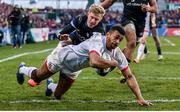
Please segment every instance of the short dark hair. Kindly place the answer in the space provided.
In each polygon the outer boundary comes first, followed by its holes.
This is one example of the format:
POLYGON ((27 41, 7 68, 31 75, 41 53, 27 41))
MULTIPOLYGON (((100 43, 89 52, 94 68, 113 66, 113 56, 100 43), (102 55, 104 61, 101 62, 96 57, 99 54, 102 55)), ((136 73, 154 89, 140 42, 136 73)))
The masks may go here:
POLYGON ((125 31, 123 27, 119 24, 112 26, 108 32, 115 31, 115 30, 119 32, 121 35, 125 36, 125 31))

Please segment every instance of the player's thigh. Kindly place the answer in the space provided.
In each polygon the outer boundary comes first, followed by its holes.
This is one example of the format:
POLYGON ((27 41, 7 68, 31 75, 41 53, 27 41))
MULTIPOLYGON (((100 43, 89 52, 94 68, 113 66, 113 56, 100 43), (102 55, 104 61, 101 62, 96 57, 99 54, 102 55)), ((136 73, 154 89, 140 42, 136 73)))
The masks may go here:
MULTIPOLYGON (((77 72, 72 72, 69 70, 65 68, 63 70, 63 76, 64 76, 70 80, 76 80, 82 71, 83 70, 75 71, 77 72)), ((60 75, 61 75, 61 74, 60 73, 60 75)))
POLYGON ((50 55, 48 55, 48 56, 38 71, 38 76, 44 78, 49 77, 53 74, 54 74, 59 71, 60 71, 61 63, 62 62, 61 58, 58 57, 61 57, 59 53, 59 50, 62 49, 58 47, 54 49, 50 55))
POLYGON ((133 41, 137 40, 136 39, 136 33, 135 35, 136 30, 135 27, 134 22, 126 18, 123 18, 125 19, 121 21, 122 26, 123 25, 125 32, 126 38, 128 42, 133 41))
POLYGON ((70 88, 77 77, 79 75, 80 71, 76 71, 78 72, 70 73, 66 73, 66 74, 62 72, 60 72, 60 74, 58 84, 54 94, 57 99, 60 99, 63 94, 70 89, 70 88))
POLYGON ((136 33, 136 30, 134 24, 130 23, 128 24, 124 27, 126 34, 125 34, 128 46, 129 45, 133 45, 134 47, 135 44, 137 39, 136 35, 135 31, 136 33))
POLYGON ((122 26, 123 26, 126 33, 130 33, 128 32, 132 33, 130 32, 135 32, 135 26, 133 21, 126 17, 122 17, 121 22, 122 26))

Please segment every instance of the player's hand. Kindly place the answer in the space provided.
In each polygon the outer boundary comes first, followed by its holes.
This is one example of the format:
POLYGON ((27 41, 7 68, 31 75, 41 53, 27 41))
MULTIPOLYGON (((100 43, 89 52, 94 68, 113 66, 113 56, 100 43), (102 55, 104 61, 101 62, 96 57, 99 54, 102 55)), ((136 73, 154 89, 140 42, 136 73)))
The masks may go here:
POLYGON ((111 66, 114 67, 118 66, 118 62, 114 59, 112 57, 111 63, 112 61, 111 66))
POLYGON ((141 39, 140 37, 140 42, 144 44, 146 43, 146 37, 144 35, 141 39))
POLYGON ((70 36, 69 38, 69 34, 61 34, 63 35, 58 35, 58 39, 61 41, 64 41, 69 40, 70 36))
POLYGON ((143 99, 144 100, 137 100, 137 103, 142 106, 150 106, 154 105, 150 102, 143 99))
POLYGON ((145 4, 144 3, 141 7, 142 11, 145 12, 149 12, 150 10, 150 6, 145 4))

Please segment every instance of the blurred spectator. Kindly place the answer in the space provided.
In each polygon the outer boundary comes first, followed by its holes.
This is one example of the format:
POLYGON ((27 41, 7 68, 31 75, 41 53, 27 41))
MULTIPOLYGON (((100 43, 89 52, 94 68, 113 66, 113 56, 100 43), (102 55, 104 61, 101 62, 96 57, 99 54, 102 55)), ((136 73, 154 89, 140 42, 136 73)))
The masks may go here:
POLYGON ((26 14, 25 11, 22 16, 21 23, 21 30, 22 40, 22 44, 24 44, 27 38, 30 26, 29 20, 29 16, 27 12, 26 14))
POLYGON ((8 31, 8 25, 7 18, 1 18, 0 21, 0 30, 2 34, 0 35, 2 36, 1 39, 1 46, 6 45, 8 42, 10 45, 10 38, 8 38, 8 33, 9 29, 8 31))
MULTIPOLYGON (((167 26, 170 27, 180 27, 180 13, 179 15, 180 11, 179 13, 180 9, 176 9, 178 10, 164 10, 160 12, 159 13, 157 16, 158 22, 160 20, 161 22, 161 18, 165 19, 167 23, 167 26)), ((158 26, 160 26, 159 24, 158 26)))
MULTIPOLYGON (((50 32, 49 37, 50 39, 54 39, 56 35, 55 34, 56 31, 61 29, 67 24, 75 17, 80 14, 86 11, 87 10, 79 9, 54 9, 51 7, 47 7, 44 9, 37 9, 33 14, 33 9, 25 9, 22 14, 19 10, 19 12, 15 14, 11 14, 14 12, 15 9, 21 10, 20 9, 12 6, 12 5, 4 3, 0 3, 0 29, 3 33, 3 37, 5 37, 1 40, 5 43, 9 43, 10 39, 6 38, 9 31, 8 27, 10 26, 12 33, 13 39, 12 37, 13 47, 20 47, 23 41, 27 36, 28 29, 33 28, 39 28, 48 27, 50 32), (20 18, 23 17, 21 21, 21 32, 23 32, 22 37, 24 39, 18 38, 17 37, 21 34, 17 33, 19 32, 19 27, 20 22, 18 18, 20 18), (9 19, 9 23, 7 23, 7 18, 9 19), (14 38, 14 34, 15 36, 17 38, 14 38), (15 45, 19 44, 18 45, 18 46, 15 45)), ((180 27, 180 15, 179 13, 180 9, 176 9, 178 10, 166 10, 160 11, 157 15, 157 22, 158 22, 157 26, 162 28, 163 27, 180 27)), ((106 22, 107 29, 113 25, 119 23, 122 12, 116 11, 107 10, 106 13, 104 21, 106 22)), ((169 0, 169 2, 178 2, 179 4, 179 0, 169 0)))
POLYGON ((180 1, 178 0, 169 0, 170 3, 180 3, 180 1))
POLYGON ((158 27, 160 28, 164 27, 162 28, 166 28, 167 26, 167 19, 166 21, 164 17, 160 17, 158 21, 158 27))
POLYGON ((21 18, 22 14, 21 16, 21 11, 18 6, 19 5, 15 5, 14 9, 13 10, 8 17, 11 29, 11 32, 13 44, 13 48, 14 48, 18 47, 21 48, 22 41, 20 33, 21 33, 21 28, 20 24, 21 18))
POLYGON ((3 35, 3 31, 1 29, 0 31, 0 46, 2 46, 3 35))
POLYGON ((49 28, 49 37, 48 35, 49 39, 50 40, 54 40, 57 36, 56 37, 57 24, 55 19, 49 19, 47 22, 47 24, 49 28))

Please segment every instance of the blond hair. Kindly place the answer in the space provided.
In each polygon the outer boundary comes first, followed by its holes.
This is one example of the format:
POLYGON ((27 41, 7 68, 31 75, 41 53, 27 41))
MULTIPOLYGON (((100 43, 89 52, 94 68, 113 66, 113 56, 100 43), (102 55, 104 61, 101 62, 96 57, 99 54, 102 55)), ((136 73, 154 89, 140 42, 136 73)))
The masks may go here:
POLYGON ((92 4, 89 8, 89 12, 91 12, 95 14, 102 14, 104 17, 105 13, 105 9, 100 5, 96 4, 92 4))

